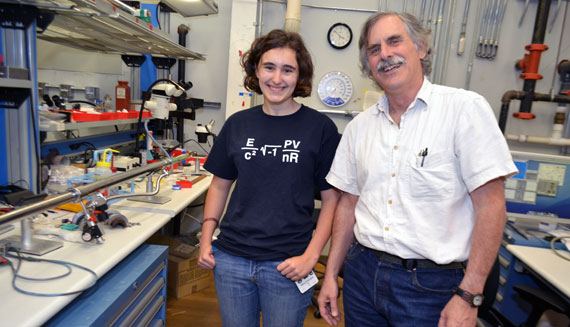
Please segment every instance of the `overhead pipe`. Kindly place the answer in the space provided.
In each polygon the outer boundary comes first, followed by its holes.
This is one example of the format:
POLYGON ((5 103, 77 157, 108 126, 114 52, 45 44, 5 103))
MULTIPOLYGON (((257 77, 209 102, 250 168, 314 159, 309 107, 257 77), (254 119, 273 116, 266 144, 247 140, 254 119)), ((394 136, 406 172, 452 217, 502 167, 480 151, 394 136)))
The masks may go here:
POLYGON ((287 5, 285 21, 285 26, 284 28, 286 31, 298 33, 300 32, 301 14, 301 0, 288 0, 287 5))

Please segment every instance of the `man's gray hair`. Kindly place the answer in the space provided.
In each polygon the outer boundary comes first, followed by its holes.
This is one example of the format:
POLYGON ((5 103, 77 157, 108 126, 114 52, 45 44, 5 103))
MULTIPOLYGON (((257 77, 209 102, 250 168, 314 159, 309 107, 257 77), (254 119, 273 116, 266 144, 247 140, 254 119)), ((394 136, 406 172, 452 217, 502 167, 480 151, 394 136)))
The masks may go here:
POLYGON ((368 18, 362 29, 359 41, 360 57, 360 68, 363 73, 372 79, 372 73, 368 61, 368 55, 367 50, 369 46, 368 39, 371 29, 377 21, 384 17, 395 16, 401 19, 405 26, 407 33, 415 44, 416 50, 425 49, 426 51, 426 55, 424 59, 420 59, 422 67, 423 74, 428 76, 431 72, 431 60, 432 48, 430 44, 430 32, 423 28, 416 17, 408 13, 388 12, 378 12, 368 18))

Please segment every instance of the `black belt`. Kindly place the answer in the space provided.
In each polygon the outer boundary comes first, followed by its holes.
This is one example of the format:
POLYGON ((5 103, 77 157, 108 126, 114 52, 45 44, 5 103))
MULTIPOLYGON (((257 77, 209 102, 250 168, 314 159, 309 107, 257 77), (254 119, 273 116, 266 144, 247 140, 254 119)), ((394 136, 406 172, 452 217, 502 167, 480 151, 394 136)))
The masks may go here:
POLYGON ((465 266, 465 262, 452 262, 448 264, 438 264, 430 260, 426 259, 404 259, 394 255, 381 251, 368 248, 363 246, 363 247, 376 255, 379 259, 379 260, 394 264, 402 265, 405 269, 422 268, 428 268, 451 269, 464 269, 466 265, 465 266))

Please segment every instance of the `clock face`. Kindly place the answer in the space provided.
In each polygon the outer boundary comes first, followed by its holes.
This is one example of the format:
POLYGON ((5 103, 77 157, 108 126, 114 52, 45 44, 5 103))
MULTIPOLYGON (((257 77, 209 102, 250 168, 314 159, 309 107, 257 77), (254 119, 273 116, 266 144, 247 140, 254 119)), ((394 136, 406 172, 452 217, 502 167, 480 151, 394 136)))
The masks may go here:
POLYGON ((334 48, 339 49, 343 49, 347 47, 351 43, 352 39, 352 32, 350 28, 347 24, 341 23, 337 23, 332 25, 328 32, 327 37, 329 44, 334 48))
POLYGON ((353 90, 352 83, 347 75, 341 72, 330 72, 323 76, 318 85, 317 91, 321 101, 328 106, 333 107, 340 107, 347 103, 351 97, 353 90))

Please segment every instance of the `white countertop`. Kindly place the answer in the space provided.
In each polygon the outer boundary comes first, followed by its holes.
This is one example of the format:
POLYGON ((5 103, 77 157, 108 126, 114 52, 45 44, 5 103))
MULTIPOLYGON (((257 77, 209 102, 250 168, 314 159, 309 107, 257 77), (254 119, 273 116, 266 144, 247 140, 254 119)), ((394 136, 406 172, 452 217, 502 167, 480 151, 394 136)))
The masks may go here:
MULTIPOLYGON (((64 241, 64 246, 38 258, 67 261, 92 269, 100 278, 168 222, 174 216, 199 197, 208 189, 212 176, 197 182, 191 189, 172 190, 171 184, 163 188, 159 195, 173 198, 170 202, 160 205, 122 200, 110 207, 119 211, 131 222, 141 224, 126 228, 112 228, 101 223, 99 225, 103 232, 104 244, 64 241)), ((12 271, 8 265, 0 265, 0 293, 3 301, 0 307, 0 316, 5 324, 11 326, 40 326, 71 302, 77 295, 46 297, 41 297, 22 294, 12 288, 12 271)), ((82 270, 74 268, 72 274, 58 280, 37 282, 18 279, 17 285, 27 291, 42 293, 64 293, 84 288, 92 283, 92 275, 82 270)), ((22 265, 20 273, 26 276, 38 278, 46 278, 56 276, 66 272, 65 268, 49 263, 32 263, 25 261, 22 265)), ((0 236, 0 239, 20 234, 19 222, 14 230, 0 236)), ((138 188, 135 192, 145 192, 138 188)), ((42 236, 34 236, 38 238, 45 238, 42 236)))
MULTIPOLYGON (((181 176, 173 175, 165 179, 161 186, 161 190, 157 195, 171 198, 171 201, 163 204, 156 204, 144 202, 133 201, 126 199, 121 200, 111 206, 112 209, 126 209, 134 211, 147 212, 163 213, 173 217, 187 207, 191 203, 207 191, 213 178, 212 175, 208 175, 203 179, 193 184, 192 188, 177 190, 173 190, 172 187, 181 176)), ((135 185, 135 193, 146 193, 146 182, 140 182, 135 185)), ((199 176, 192 176, 188 179, 190 180, 199 176)))
MULTIPOLYGON (((570 298, 570 261, 567 261, 559 257, 549 248, 543 248, 515 245, 507 245, 507 250, 531 269, 569 298, 570 298)), ((564 255, 570 259, 570 252, 566 251, 561 251, 563 256, 564 255)))

